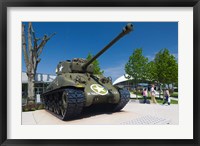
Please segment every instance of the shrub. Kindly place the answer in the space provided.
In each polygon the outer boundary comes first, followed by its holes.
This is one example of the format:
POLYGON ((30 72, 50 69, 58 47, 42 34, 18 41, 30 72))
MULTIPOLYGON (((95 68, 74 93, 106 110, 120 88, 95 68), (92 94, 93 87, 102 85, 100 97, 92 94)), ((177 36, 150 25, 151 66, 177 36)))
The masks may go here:
POLYGON ((35 104, 33 103, 29 103, 22 106, 22 111, 35 111, 35 104))
POLYGON ((42 103, 35 103, 37 104, 33 103, 29 104, 31 103, 24 105, 22 106, 22 110, 23 112, 32 111, 44 109, 44 104, 42 103))

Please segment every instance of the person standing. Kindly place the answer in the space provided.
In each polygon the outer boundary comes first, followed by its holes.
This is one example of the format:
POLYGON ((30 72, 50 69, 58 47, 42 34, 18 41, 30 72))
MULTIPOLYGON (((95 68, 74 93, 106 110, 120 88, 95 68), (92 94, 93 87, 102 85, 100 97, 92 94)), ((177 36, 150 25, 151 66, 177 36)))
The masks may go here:
POLYGON ((165 99, 163 103, 163 105, 167 102, 169 106, 170 104, 170 96, 168 88, 167 90, 166 88, 165 92, 164 96, 165 94, 165 99))
POLYGON ((157 104, 157 102, 155 98, 155 93, 154 86, 153 84, 150 91, 151 95, 151 101, 156 104, 157 104))
POLYGON ((143 91, 143 95, 144 101, 143 103, 145 104, 147 99, 147 91, 146 87, 143 91))

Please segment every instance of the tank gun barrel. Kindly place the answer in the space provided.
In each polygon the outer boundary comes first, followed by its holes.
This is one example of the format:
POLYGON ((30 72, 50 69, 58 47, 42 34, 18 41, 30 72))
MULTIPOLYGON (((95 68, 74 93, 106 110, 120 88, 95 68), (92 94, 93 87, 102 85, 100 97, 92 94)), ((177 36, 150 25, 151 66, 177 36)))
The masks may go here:
POLYGON ((91 59, 86 63, 82 66, 83 70, 87 69, 88 65, 89 65, 102 54, 114 44, 121 38, 133 30, 133 25, 130 23, 128 23, 123 29, 121 33, 116 37, 107 45, 98 53, 91 59))

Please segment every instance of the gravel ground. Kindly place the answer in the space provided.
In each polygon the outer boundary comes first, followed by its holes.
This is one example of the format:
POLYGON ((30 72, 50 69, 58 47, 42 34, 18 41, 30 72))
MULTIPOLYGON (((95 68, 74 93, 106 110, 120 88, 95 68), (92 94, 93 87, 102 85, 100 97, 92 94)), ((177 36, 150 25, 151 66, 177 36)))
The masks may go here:
POLYGON ((173 104, 169 106, 168 105, 154 104, 142 104, 140 103, 136 100, 130 100, 130 101, 124 108, 121 112, 111 113, 99 112, 95 111, 91 112, 86 112, 82 114, 80 118, 74 120, 68 121, 62 121, 59 119, 55 117, 50 113, 45 110, 39 110, 31 112, 23 112, 22 115, 22 124, 25 125, 36 125, 34 124, 43 125, 55 125, 59 124, 74 125, 155 125, 153 124, 160 125, 164 125, 168 124, 173 125, 177 125, 179 122, 179 108, 178 104, 173 104))

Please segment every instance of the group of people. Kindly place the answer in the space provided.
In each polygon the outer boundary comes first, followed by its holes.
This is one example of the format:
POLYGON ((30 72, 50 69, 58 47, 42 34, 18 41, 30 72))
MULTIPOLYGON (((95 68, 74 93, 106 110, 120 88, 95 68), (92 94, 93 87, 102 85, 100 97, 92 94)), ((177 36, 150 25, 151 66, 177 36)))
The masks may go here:
MULTIPOLYGON (((155 91, 154 86, 153 84, 150 90, 151 102, 157 104, 156 97, 155 99, 156 94, 155 91)), ((164 93, 164 100, 163 104, 168 103, 169 106, 170 104, 170 96, 169 91, 167 88, 164 93)), ((144 103, 148 102, 147 101, 147 99, 148 93, 146 88, 145 87, 142 93, 144 99, 144 103)))

